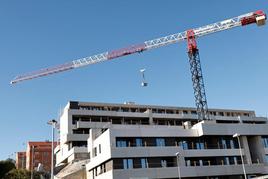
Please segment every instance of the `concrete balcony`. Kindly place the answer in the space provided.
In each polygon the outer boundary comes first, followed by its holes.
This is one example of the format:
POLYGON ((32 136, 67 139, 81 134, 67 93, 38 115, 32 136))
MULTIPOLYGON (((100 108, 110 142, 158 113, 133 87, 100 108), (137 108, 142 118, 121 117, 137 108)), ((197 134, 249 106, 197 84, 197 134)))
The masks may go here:
POLYGON ((67 143, 69 141, 87 141, 87 140, 89 136, 89 134, 66 134, 61 136, 62 138, 61 137, 62 141, 60 142, 67 143))
POLYGON ((56 154, 56 158, 57 164, 58 164, 64 161, 67 161, 68 158, 73 155, 79 153, 87 153, 87 147, 74 147, 72 148, 68 151, 66 151, 63 153, 60 152, 56 154))
POLYGON ((88 153, 87 148, 88 147, 78 147, 77 146, 73 147, 70 151, 70 153, 88 153))
POLYGON ((264 122, 268 122, 266 117, 252 117, 242 116, 241 119, 243 121, 249 121, 264 122))
POLYGON ((155 118, 166 118, 181 119, 198 119, 197 116, 198 115, 190 114, 176 114, 160 113, 152 113, 152 117, 155 118))
POLYGON ((141 117, 146 118, 144 117, 149 117, 149 113, 147 112, 129 112, 113 111, 108 111, 98 110, 100 111, 96 110, 95 111, 93 110, 69 110, 69 112, 73 115, 83 115, 100 116, 108 116, 119 117, 117 116, 124 117, 141 117))
POLYGON ((139 137, 171 137, 169 136, 176 137, 194 137, 199 135, 197 129, 185 129, 181 126, 168 126, 160 125, 162 126, 152 125, 113 125, 112 136, 115 137, 125 137, 127 133, 128 138, 129 137, 137 137, 137 134, 139 134, 139 137))
MULTIPOLYGON (((242 165, 215 165, 213 166, 203 166, 185 167, 181 167, 181 172, 182 176, 187 177, 206 176, 210 176, 229 175, 243 175, 243 172, 242 165)), ((247 174, 265 173, 265 169, 263 164, 255 164, 247 165, 246 163, 245 168, 247 174)))
MULTIPOLYGON (((183 157, 204 157, 225 156, 240 156, 240 152, 239 149, 200 149, 184 150, 180 147, 165 146, 161 147, 156 147, 113 147, 111 151, 111 154, 112 158, 121 158, 122 156, 135 157, 151 157, 170 156, 174 156, 175 158, 175 153, 179 151, 183 157)), ((242 153, 244 156, 244 149, 242 149, 242 153)))
MULTIPOLYGON (((223 156, 240 156, 240 152, 239 149, 197 149, 199 150, 196 149, 192 150, 183 150, 182 152, 182 156, 187 157, 206 157, 223 156)), ((240 149, 242 150, 242 155, 244 155, 244 149, 240 149)))
POLYGON ((109 127, 111 124, 111 122, 98 122, 82 121, 77 121, 76 126, 76 128, 91 128, 95 129, 93 128, 98 128, 109 127))
MULTIPOLYGON (((187 167, 183 167, 185 166, 180 167, 181 175, 181 177, 192 177, 211 176, 232 175, 243 175, 242 165, 215 165, 213 166, 203 166, 187 167)), ((121 169, 113 170, 113 178, 130 178, 135 176, 136 177, 147 179, 152 178, 178 178, 178 167, 169 167, 167 168, 151 168, 129 169, 121 169)), ((265 168, 263 164, 256 164, 252 165, 247 165, 245 166, 246 172, 247 174, 266 173, 265 168)))
POLYGON ((151 157, 170 156, 174 156, 175 158, 175 153, 182 150, 178 147, 117 147, 113 147, 111 150, 111 157, 114 158, 119 158, 127 156, 130 158, 135 157, 151 157))
POLYGON ((234 124, 226 124, 214 123, 210 121, 204 121, 194 125, 192 129, 198 129, 199 134, 202 135, 231 135, 231 136, 236 133, 238 133, 241 135, 254 136, 264 135, 268 135, 268 124, 246 124, 242 123, 234 124))

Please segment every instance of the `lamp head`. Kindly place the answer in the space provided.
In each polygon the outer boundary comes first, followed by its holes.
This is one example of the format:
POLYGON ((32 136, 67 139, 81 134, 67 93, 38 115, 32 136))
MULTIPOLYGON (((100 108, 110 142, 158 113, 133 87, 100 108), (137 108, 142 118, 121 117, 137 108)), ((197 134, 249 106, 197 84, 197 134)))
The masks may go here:
POLYGON ((237 133, 236 132, 233 136, 233 138, 238 137, 241 135, 237 133))
POLYGON ((56 123, 58 122, 54 119, 53 119, 49 121, 48 120, 47 124, 52 125, 58 124, 56 123))

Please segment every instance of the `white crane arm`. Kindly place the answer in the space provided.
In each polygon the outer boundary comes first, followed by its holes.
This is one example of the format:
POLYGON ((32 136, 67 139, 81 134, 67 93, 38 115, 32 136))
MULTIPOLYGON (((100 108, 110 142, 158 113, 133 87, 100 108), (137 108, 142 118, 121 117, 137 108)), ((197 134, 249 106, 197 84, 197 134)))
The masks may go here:
MULTIPOLYGON (((133 45, 129 47, 111 51, 83 58, 78 59, 61 65, 49 68, 42 69, 37 71, 22 75, 16 76, 11 82, 11 84, 44 76, 81 67, 109 60, 139 52, 143 52, 143 51, 164 46, 178 42, 183 41, 187 39, 187 31, 182 32, 155 39, 147 41, 141 44, 133 45)), ((229 29, 236 27, 250 24, 255 23, 258 25, 264 25, 266 18, 266 16, 263 11, 252 12, 219 22, 193 29, 196 38, 199 37, 229 29)))

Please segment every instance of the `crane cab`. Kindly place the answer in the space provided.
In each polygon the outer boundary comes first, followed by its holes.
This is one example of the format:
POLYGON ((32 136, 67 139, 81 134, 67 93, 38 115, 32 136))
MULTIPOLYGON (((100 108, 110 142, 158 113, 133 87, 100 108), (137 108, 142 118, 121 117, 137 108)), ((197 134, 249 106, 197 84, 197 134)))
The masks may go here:
POLYGON ((256 22, 257 26, 261 26, 266 24, 265 23, 266 17, 264 15, 256 17, 256 22))
POLYGON ((265 25, 266 19, 266 14, 261 10, 259 10, 254 13, 256 17, 256 24, 259 26, 265 25))

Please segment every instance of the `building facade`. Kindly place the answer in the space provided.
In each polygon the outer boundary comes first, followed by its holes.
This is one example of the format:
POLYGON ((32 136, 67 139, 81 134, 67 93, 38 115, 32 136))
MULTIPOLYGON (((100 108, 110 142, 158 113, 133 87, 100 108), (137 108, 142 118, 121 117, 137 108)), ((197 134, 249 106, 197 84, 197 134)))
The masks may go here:
POLYGON ((268 173, 267 158, 268 160, 268 127, 267 118, 256 116, 254 111, 244 110, 210 109, 209 111, 211 120, 198 122, 195 108, 143 105, 136 105, 132 103, 122 104, 94 103, 76 102, 69 102, 62 114, 60 120, 60 145, 56 151, 57 165, 65 164, 84 159, 90 160, 86 165, 87 178, 92 179, 125 179, 129 178, 136 179, 163 178, 161 179, 178 178, 180 173, 181 178, 243 178, 242 158, 246 173, 249 176, 256 176, 263 175, 268 173), (233 134, 239 134, 237 137, 233 134), (241 145, 239 148, 239 141, 241 145))
MULTIPOLYGON (((50 172, 51 168, 51 148, 52 142, 46 141, 42 142, 38 141, 39 142, 28 142, 27 146, 26 155, 26 169, 29 170, 36 170, 39 164, 42 164, 43 168, 45 172, 50 172)), ((55 141, 54 146, 58 145, 57 144, 55 141)))
POLYGON ((16 155, 16 168, 19 169, 26 169, 26 152, 17 152, 16 155))

